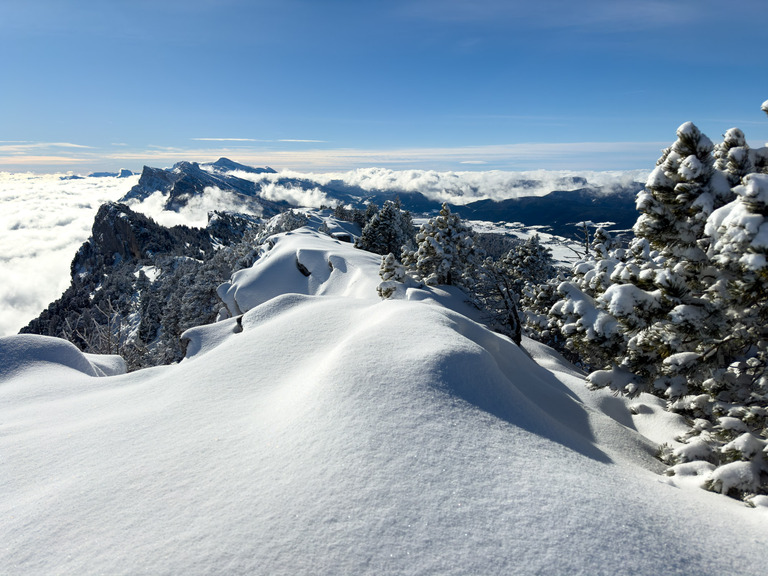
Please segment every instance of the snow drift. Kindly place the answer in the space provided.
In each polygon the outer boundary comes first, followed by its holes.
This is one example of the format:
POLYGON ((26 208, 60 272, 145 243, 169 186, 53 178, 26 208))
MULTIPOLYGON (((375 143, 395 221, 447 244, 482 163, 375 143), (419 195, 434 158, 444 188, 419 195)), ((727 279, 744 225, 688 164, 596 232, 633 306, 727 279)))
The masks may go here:
POLYGON ((241 315, 187 332, 187 358, 177 365, 97 378, 82 361, 46 338, 2 339, 2 362, 15 368, 0 371, 0 515, 0 571, 11 574, 163 573, 300 574, 548 573, 589 574, 763 574, 767 541, 765 514, 711 493, 678 489, 654 472, 653 445, 640 434, 622 400, 584 389, 581 376, 544 347, 528 342, 530 354, 439 302, 451 297, 449 292, 423 290, 418 298, 381 301, 376 296, 378 258, 307 230, 276 236, 271 252, 221 290, 241 315))

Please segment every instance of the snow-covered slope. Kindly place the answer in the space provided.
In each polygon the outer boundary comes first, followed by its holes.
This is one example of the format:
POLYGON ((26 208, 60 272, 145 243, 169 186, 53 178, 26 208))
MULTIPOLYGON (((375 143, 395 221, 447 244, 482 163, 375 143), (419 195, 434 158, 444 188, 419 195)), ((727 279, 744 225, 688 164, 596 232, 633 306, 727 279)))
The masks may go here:
POLYGON ((584 389, 578 373, 545 348, 528 342, 530 354, 461 315, 462 301, 446 309, 451 292, 413 289, 406 299, 379 301, 375 291, 378 259, 305 229, 276 237, 272 250, 222 289, 244 314, 187 332, 187 358, 180 364, 102 378, 95 374, 120 372, 110 358, 99 363, 44 337, 14 336, 0 341, 0 516, 0 573, 15 574, 472 574, 764 574, 768 519, 764 512, 705 491, 678 489, 656 474, 652 443, 639 434, 622 400, 584 389))

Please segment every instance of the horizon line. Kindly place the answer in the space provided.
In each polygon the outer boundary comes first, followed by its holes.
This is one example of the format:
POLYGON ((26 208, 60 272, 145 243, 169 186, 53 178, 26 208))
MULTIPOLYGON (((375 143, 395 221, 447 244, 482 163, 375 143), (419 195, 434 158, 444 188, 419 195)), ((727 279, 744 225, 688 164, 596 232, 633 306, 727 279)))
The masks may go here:
POLYGON ((221 157, 230 157, 244 164, 276 166, 285 170, 311 171, 315 170, 336 171, 379 166, 402 169, 447 170, 474 167, 483 171, 497 170, 514 171, 539 170, 574 170, 603 171, 651 169, 668 142, 551 142, 450 146, 343 148, 301 147, 293 150, 222 146, 180 147, 161 147, 150 145, 139 147, 122 147, 118 150, 98 148, 69 148, 66 155, 60 146, 55 150, 45 150, 45 143, 25 150, 16 149, 7 154, 0 146, 0 171, 46 173, 71 170, 104 170, 115 166, 170 165, 183 160, 205 162, 214 161, 221 157), (36 154, 24 154, 32 148, 36 154))

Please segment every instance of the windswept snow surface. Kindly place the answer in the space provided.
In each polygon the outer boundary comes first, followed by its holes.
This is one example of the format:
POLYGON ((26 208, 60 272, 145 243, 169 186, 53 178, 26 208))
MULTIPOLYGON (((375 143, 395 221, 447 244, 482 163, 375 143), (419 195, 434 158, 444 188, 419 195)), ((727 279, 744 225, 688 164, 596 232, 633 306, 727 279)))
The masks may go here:
POLYGON ((676 488, 656 473, 652 444, 637 432, 622 400, 584 389, 581 375, 543 346, 527 341, 528 353, 459 313, 461 301, 451 310, 440 304, 454 292, 412 289, 405 299, 380 301, 375 293, 379 258, 305 230, 278 236, 272 250, 225 288, 244 315, 188 331, 188 357, 180 364, 97 378, 92 362, 51 339, 11 336, 0 343, 0 378, 0 574, 641 574, 764 574, 768 536, 766 512, 705 491, 676 488), (282 292, 269 291, 270 275, 282 292), (295 260, 302 262, 311 275, 300 272, 295 260))

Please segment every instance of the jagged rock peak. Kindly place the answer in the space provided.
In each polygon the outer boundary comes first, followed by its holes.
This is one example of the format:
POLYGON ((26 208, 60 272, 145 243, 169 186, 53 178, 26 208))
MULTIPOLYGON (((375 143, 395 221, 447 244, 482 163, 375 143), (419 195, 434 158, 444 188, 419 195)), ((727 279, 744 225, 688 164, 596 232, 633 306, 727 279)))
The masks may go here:
POLYGON ((251 167, 231 160, 225 157, 221 157, 216 162, 205 164, 203 166, 208 166, 217 171, 222 171, 226 172, 235 171, 239 171, 257 174, 265 174, 263 173, 274 174, 278 172, 270 167, 251 167))
MULTIPOLYGON (((207 189, 216 189, 233 194, 241 203, 259 204, 258 211, 267 216, 278 214, 283 206, 271 201, 258 197, 258 193, 261 188, 255 182, 239 177, 228 171, 210 164, 200 164, 196 162, 182 161, 173 165, 170 170, 144 166, 139 182, 119 201, 143 200, 159 192, 165 198, 164 209, 177 211, 185 206, 191 199, 205 194, 207 189)), ((226 159, 220 159, 220 166, 243 166, 226 159)), ((269 169, 251 169, 250 172, 269 169)))
POLYGON ((109 202, 102 205, 97 212, 92 228, 92 235, 89 241, 93 252, 104 256, 105 260, 120 261, 126 261, 137 260, 147 256, 148 252, 155 251, 172 243, 171 235, 168 230, 142 214, 132 211, 127 205, 115 202, 109 202))

